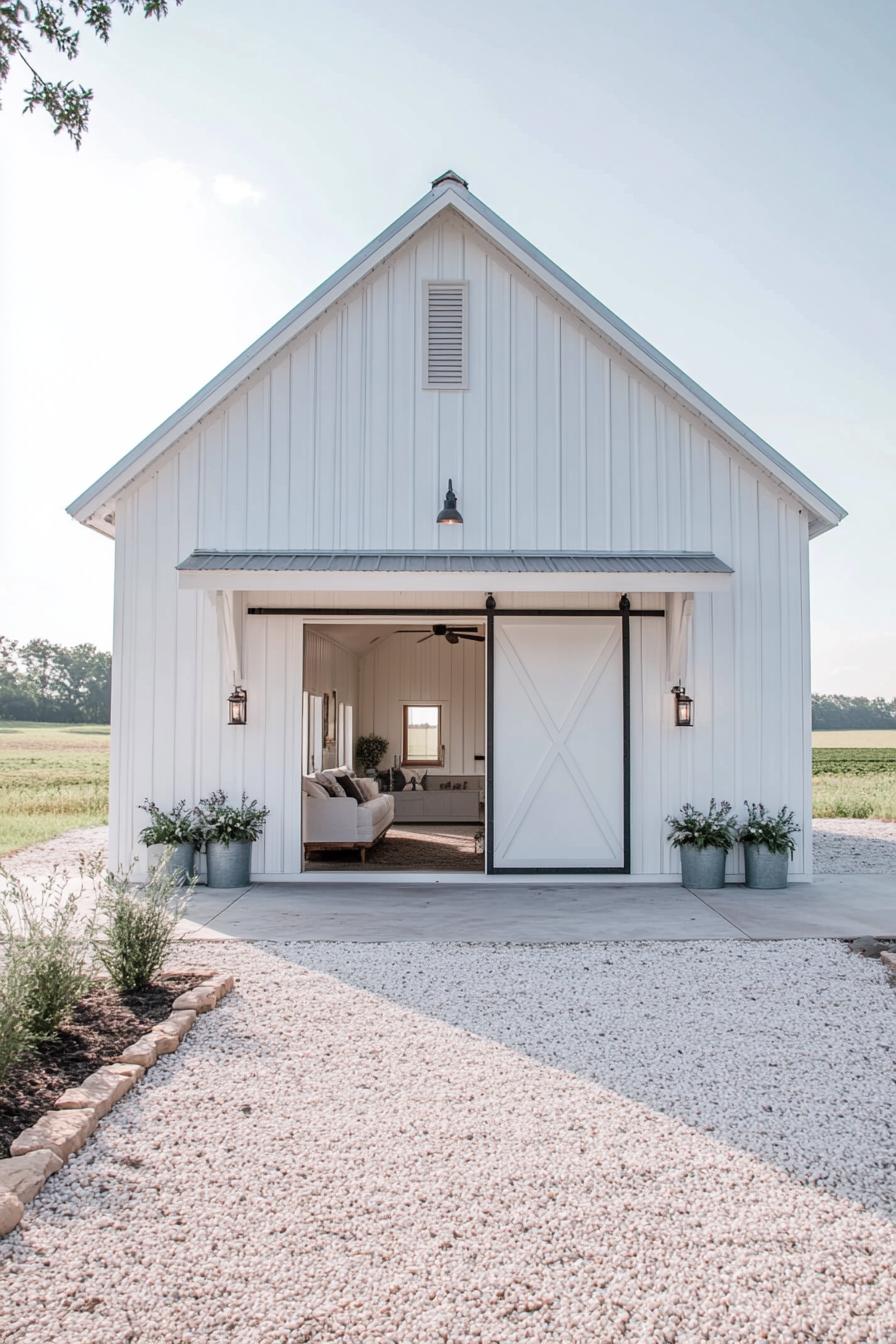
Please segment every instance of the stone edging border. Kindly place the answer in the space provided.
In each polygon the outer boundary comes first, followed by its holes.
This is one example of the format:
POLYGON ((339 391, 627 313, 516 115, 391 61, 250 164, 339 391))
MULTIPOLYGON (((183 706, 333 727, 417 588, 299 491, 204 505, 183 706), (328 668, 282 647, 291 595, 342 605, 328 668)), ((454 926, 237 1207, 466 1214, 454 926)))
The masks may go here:
POLYGON ((50 1176, 56 1173, 72 1155, 81 1149, 100 1121, 161 1056, 175 1051, 200 1015, 213 1009, 234 987, 234 974, 207 967, 173 967, 171 974, 202 976, 201 983, 174 999, 170 1015, 121 1052, 115 1061, 92 1072, 79 1086, 67 1089, 55 1100, 54 1107, 16 1137, 10 1146, 10 1158, 0 1159, 0 1238, 13 1230, 23 1218, 24 1206, 36 1197, 50 1176))

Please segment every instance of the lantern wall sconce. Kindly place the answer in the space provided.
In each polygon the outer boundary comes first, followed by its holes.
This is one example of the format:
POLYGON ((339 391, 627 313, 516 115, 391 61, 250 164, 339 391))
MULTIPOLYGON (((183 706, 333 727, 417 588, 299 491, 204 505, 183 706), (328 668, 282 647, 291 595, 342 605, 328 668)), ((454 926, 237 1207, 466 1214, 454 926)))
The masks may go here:
POLYGON ((444 506, 437 516, 436 520, 437 524, 450 525, 463 524, 463 518, 457 508, 457 499, 453 487, 452 479, 449 478, 447 490, 444 501, 444 506))
POLYGON ((672 693, 675 697, 675 724, 679 727, 693 727, 693 699, 686 694, 684 685, 677 685, 672 688, 672 693))
POLYGON ((235 686, 233 691, 228 698, 229 726, 245 726, 247 721, 247 693, 241 686, 235 686))

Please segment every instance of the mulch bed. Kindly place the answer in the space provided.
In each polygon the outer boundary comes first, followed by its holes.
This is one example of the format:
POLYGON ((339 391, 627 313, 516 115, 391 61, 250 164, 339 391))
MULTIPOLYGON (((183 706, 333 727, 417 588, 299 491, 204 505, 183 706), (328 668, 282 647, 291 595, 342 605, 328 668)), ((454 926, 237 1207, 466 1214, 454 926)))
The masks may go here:
POLYGON ((7 1157, 9 1145, 16 1136, 52 1108, 57 1097, 68 1088, 79 1084, 92 1072, 103 1065, 112 1063, 121 1052, 152 1027, 169 1016, 174 999, 202 981, 195 975, 162 976, 144 990, 121 995, 109 986, 97 986, 78 1003, 69 1022, 62 1026, 56 1036, 17 1062, 0 1086, 0 1157, 7 1157))

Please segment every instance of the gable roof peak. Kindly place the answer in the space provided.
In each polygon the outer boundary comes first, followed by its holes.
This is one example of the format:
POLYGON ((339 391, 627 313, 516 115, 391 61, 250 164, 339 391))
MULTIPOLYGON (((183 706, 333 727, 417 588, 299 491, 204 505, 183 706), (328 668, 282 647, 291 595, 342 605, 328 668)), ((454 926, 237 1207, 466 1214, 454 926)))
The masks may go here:
POLYGON ((236 388, 424 226, 444 210, 455 210, 496 245, 508 258, 565 303, 644 372, 704 419, 755 464, 777 479, 809 510, 810 536, 836 526, 846 511, 807 477, 545 255, 469 191, 466 180, 450 169, 433 180, 431 190, 268 330, 164 422, 67 507, 70 514, 83 523, 114 536, 114 500, 123 489, 236 388))
POLYGON ((431 186, 434 189, 442 185, 453 184, 459 185, 465 189, 468 189, 469 185, 468 181, 463 178, 453 170, 449 169, 442 173, 432 181, 431 186))

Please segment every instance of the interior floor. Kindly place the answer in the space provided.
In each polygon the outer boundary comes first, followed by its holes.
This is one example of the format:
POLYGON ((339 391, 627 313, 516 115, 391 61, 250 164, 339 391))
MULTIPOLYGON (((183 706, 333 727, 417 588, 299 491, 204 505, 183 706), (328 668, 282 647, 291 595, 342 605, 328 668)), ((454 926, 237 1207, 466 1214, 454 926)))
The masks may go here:
POLYGON ((477 836, 481 837, 484 829, 481 823, 409 823, 393 824, 380 842, 367 851, 365 862, 361 863, 359 854, 348 849, 316 853, 305 862, 305 871, 368 871, 372 870, 470 872, 484 872, 484 856, 481 843, 477 845, 477 836))

